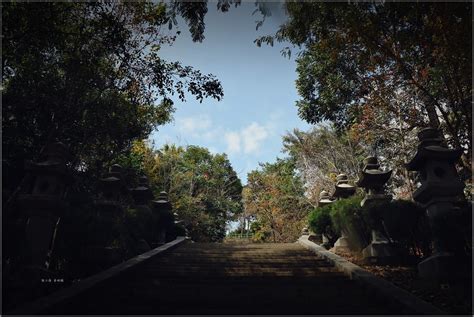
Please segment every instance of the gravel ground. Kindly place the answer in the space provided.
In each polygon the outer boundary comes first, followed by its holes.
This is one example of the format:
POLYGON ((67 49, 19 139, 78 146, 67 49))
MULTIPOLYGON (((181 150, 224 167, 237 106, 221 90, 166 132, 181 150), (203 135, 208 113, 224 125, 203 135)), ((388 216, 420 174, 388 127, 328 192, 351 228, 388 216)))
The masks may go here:
POLYGON ((385 279, 399 287, 405 289, 418 297, 451 314, 463 314, 472 315, 472 279, 460 282, 440 285, 428 282, 419 278, 416 266, 400 265, 402 266, 390 266, 368 265, 364 264, 360 255, 351 253, 341 252, 335 252, 340 256, 374 274, 385 279))

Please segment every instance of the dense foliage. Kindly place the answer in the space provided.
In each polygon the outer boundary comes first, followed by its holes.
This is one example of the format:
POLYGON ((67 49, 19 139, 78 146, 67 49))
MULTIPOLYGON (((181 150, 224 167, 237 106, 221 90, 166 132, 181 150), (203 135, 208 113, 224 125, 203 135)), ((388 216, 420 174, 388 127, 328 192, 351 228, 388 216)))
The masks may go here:
MULTIPOLYGON (((401 200, 392 200, 394 201, 366 206, 360 210, 361 217, 366 223, 368 228, 377 228, 381 232, 385 232, 388 237, 399 244, 406 252, 419 256, 425 256, 431 253, 430 237, 429 226, 425 212, 423 208, 417 204, 411 201, 401 200)), ((370 235, 370 232, 366 232, 366 235, 370 235)))
POLYGON ((276 163, 269 163, 261 164, 261 170, 254 170, 248 174, 248 182, 243 191, 243 202, 246 214, 250 215, 257 221, 258 226, 253 227, 259 230, 254 232, 257 236, 259 240, 266 240, 274 242, 293 242, 299 237, 305 221, 308 211, 311 206, 304 194, 304 190, 302 181, 296 171, 296 167, 294 161, 287 159, 277 159, 276 163))
MULTIPOLYGON (((396 243, 405 253, 420 257, 425 257, 430 255, 432 251, 430 231, 425 212, 418 204, 404 200, 395 200, 388 202, 383 202, 362 207, 360 205, 362 198, 357 195, 346 199, 341 199, 322 207, 315 208, 308 216, 308 223, 313 232, 326 235, 329 240, 328 247, 334 244, 343 230, 349 239, 352 249, 360 251, 371 242, 371 230, 377 230, 396 243)), ((465 232, 467 227, 459 222, 453 225, 453 230, 465 232)), ((467 246, 466 242, 461 241, 460 246, 467 246)))
POLYGON ((405 154, 413 128, 429 125, 442 128, 449 144, 465 150, 462 162, 467 178, 471 177, 470 159, 472 148, 472 113, 470 105, 472 94, 472 37, 472 3, 450 3, 407 2, 399 3, 367 2, 347 3, 286 1, 285 6, 289 18, 273 36, 265 36, 256 40, 257 45, 279 41, 288 41, 303 48, 297 59, 297 86, 301 99, 296 103, 301 117, 312 124, 328 120, 336 124, 339 130, 351 129, 366 142, 371 143, 378 139, 384 142, 386 149, 396 148, 405 154))
POLYGON ((339 237, 339 233, 336 232, 333 221, 331 217, 331 205, 325 205, 327 206, 318 207, 311 211, 308 216, 308 222, 310 229, 314 232, 318 234, 323 234, 327 237, 329 241, 329 245, 333 245, 339 237))
POLYGON ((163 190, 168 192, 170 201, 173 205, 173 211, 177 213, 189 231, 190 237, 196 241, 220 241, 225 235, 226 224, 232 219, 234 219, 242 212, 241 199, 242 185, 225 154, 212 154, 206 149, 198 146, 178 147, 171 145, 166 145, 155 152, 146 142, 135 142, 130 155, 122 157, 117 161, 125 166, 130 166, 149 176, 151 187, 156 195, 163 190))
POLYGON ((370 242, 370 228, 373 228, 361 219, 360 205, 362 200, 362 196, 354 196, 344 199, 340 199, 330 204, 330 216, 335 230, 340 236, 344 230, 344 234, 348 237, 352 247, 360 250, 370 242))
POLYGON ((303 131, 296 129, 291 133, 287 133, 283 138, 283 149, 296 162, 296 166, 301 175, 305 185, 306 193, 315 204, 319 199, 319 195, 322 190, 330 190, 334 187, 337 174, 345 173, 352 181, 357 178, 360 168, 360 163, 367 154, 368 150, 362 146, 357 142, 353 142, 349 135, 345 134, 338 134, 332 126, 321 126, 315 127, 308 131, 303 131))
MULTIPOLYGON (((37 159, 45 145, 58 139, 69 146, 74 158, 72 167, 87 170, 90 175, 97 177, 115 156, 129 149, 131 141, 146 138, 154 128, 169 121, 174 110, 170 96, 176 94, 184 101, 185 91, 202 101, 204 97, 222 98, 223 92, 220 83, 211 75, 205 75, 189 66, 184 66, 179 62, 168 62, 159 57, 160 46, 172 43, 177 35, 164 28, 170 20, 170 10, 164 3, 130 2, 65 2, 45 3, 11 2, 2 4, 2 124, 3 162, 5 169, 6 186, 11 190, 17 186, 23 172, 22 166, 25 159, 37 159)), ((183 14, 185 5, 179 10, 174 10, 175 14, 183 14)))

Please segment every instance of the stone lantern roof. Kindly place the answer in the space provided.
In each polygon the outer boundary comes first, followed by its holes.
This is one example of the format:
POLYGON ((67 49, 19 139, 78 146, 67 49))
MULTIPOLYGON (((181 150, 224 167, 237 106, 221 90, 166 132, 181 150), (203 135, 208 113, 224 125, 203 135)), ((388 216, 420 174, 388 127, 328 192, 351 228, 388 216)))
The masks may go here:
POLYGON ((168 202, 168 193, 165 191, 161 191, 158 196, 158 197, 157 201, 161 201, 168 202))
POLYGON ((164 191, 161 191, 158 196, 158 199, 153 201, 152 200, 153 205, 161 210, 162 209, 166 210, 170 210, 172 209, 172 205, 171 204, 168 200, 168 193, 164 191))
POLYGON ((323 190, 324 191, 321 191, 319 198, 318 206, 323 206, 329 204, 333 202, 333 199, 332 201, 330 195, 327 191, 323 190))
POLYGON ((99 179, 100 186, 103 196, 107 200, 118 200, 118 197, 122 192, 124 188, 124 183, 122 179, 122 168, 119 164, 115 164, 110 167, 108 174, 106 173, 104 178, 99 179))
POLYGON ((409 171, 420 171, 426 163, 427 159, 443 161, 450 163, 455 163, 459 159, 462 154, 462 149, 448 149, 443 143, 439 130, 432 128, 425 128, 418 133, 419 144, 417 152, 410 162, 405 165, 409 171))
POLYGON ((25 170, 31 172, 38 174, 48 174, 55 175, 61 177, 65 181, 70 181, 71 177, 67 177, 66 167, 66 163, 70 158, 70 153, 67 147, 61 142, 58 142, 47 145, 43 153, 46 158, 42 161, 36 163, 30 162, 26 162, 25 166, 25 170))
POLYGON ((66 163, 67 160, 70 159, 71 155, 67 147, 64 143, 60 142, 56 142, 49 145, 45 148, 44 153, 48 158, 51 161, 56 161, 62 163, 66 163))
POLYGON ((355 193, 356 189, 356 187, 354 186, 349 184, 348 178, 346 174, 339 174, 336 179, 337 180, 335 188, 335 192, 333 193, 333 197, 336 198, 346 198, 351 196, 355 193))
POLYGON ((359 187, 364 188, 367 190, 372 189, 377 190, 381 190, 390 178, 392 171, 384 171, 380 170, 380 165, 379 165, 377 157, 370 156, 363 160, 365 165, 359 176, 359 179, 356 184, 359 187))
POLYGON ((154 198, 153 194, 149 187, 149 185, 148 178, 144 175, 140 177, 139 178, 139 182, 137 187, 130 190, 131 193, 134 199, 137 204, 145 204, 150 200, 154 198))

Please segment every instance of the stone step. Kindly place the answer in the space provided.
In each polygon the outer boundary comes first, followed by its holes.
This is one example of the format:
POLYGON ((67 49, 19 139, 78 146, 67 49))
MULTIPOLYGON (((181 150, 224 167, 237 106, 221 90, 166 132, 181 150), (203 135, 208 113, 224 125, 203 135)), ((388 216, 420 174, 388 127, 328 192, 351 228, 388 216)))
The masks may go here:
POLYGON ((263 259, 268 257, 277 259, 278 258, 298 259, 303 258, 322 258, 311 254, 303 253, 280 253, 270 252, 266 253, 260 252, 230 252, 227 254, 220 252, 177 252, 168 256, 175 257, 195 257, 197 256, 207 258, 230 258, 230 259, 238 257, 247 258, 252 258, 254 257, 263 259))
POLYGON ((52 308, 44 313, 51 314, 130 314, 134 315, 163 314, 322 314, 402 314, 403 312, 387 305, 373 294, 365 290, 323 258, 312 253, 298 244, 237 244, 187 243, 176 248, 165 254, 157 256, 90 290, 69 301, 52 308))
POLYGON ((153 275, 157 277, 168 276, 187 277, 191 278, 197 275, 204 277, 214 276, 218 277, 243 276, 268 277, 311 277, 323 275, 340 276, 344 274, 340 272, 306 272, 284 271, 285 270, 277 271, 248 271, 250 270, 242 271, 213 271, 210 270, 206 271, 184 271, 162 272, 158 272, 153 275))
POLYGON ((122 284, 133 285, 153 285, 157 286, 164 285, 210 285, 214 284, 219 285, 239 285, 250 286, 254 285, 261 286, 261 285, 275 287, 283 285, 293 285, 298 284, 303 286, 307 285, 312 287, 322 285, 338 285, 338 283, 354 283, 346 275, 340 274, 326 274, 318 276, 305 276, 301 277, 287 276, 276 277, 252 276, 205 276, 197 275, 192 278, 175 276, 153 276, 141 274, 130 274, 110 282, 111 286, 119 288, 122 284))
POLYGON ((163 261, 155 262, 143 267, 154 267, 158 268, 163 267, 174 267, 178 266, 189 267, 187 266, 196 267, 220 267, 224 268, 229 267, 266 267, 264 268, 273 267, 277 268, 284 267, 304 268, 321 267, 327 267, 334 266, 331 262, 321 260, 321 261, 290 262, 289 261, 269 262, 264 262, 260 261, 256 262, 240 261, 188 261, 184 262, 176 263, 176 261, 163 261))
POLYGON ((144 270, 153 272, 182 270, 193 270, 193 271, 201 269, 206 270, 256 270, 254 271, 263 270, 293 270, 297 271, 308 270, 327 271, 338 270, 334 266, 328 263, 317 265, 313 264, 304 266, 305 265, 283 264, 281 263, 276 265, 271 263, 265 264, 252 265, 252 263, 246 263, 240 264, 236 263, 232 264, 206 263, 208 264, 196 263, 169 263, 165 264, 161 263, 162 264, 157 264, 145 266, 141 269, 144 270))
POLYGON ((225 257, 221 256, 209 257, 204 256, 200 257, 188 255, 184 256, 179 256, 171 255, 168 257, 164 257, 153 259, 146 263, 156 263, 160 262, 164 263, 175 262, 194 262, 198 263, 202 262, 231 263, 237 262, 244 263, 292 263, 296 264, 301 263, 308 263, 312 262, 316 263, 323 262, 328 262, 326 259, 322 258, 308 256, 302 257, 274 256, 239 256, 225 257))

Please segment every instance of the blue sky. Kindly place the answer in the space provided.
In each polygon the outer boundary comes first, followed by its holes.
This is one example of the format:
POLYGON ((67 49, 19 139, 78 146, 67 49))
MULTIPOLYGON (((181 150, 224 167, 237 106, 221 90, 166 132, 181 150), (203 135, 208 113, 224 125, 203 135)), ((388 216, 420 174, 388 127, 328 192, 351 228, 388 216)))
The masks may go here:
POLYGON ((247 173, 258 167, 258 162, 273 162, 277 156, 282 157, 282 136, 295 128, 308 129, 309 125, 298 117, 295 102, 298 98, 295 86, 296 75, 295 50, 291 59, 281 56, 280 50, 289 44, 275 43, 274 47, 266 46, 258 47, 252 42, 259 36, 274 33, 284 20, 283 12, 276 3, 272 6, 272 15, 257 32, 254 22, 262 17, 257 13, 252 16, 255 6, 252 2, 244 2, 237 8, 231 7, 227 13, 217 12, 215 2, 210 2, 206 18, 205 40, 201 43, 192 42, 188 29, 182 20, 178 20, 178 27, 181 32, 173 46, 161 48, 161 57, 170 61, 180 61, 184 65, 190 65, 204 73, 212 73, 221 81, 224 91, 224 100, 205 99, 201 104, 190 95, 185 103, 174 97, 176 110, 173 122, 161 127, 150 136, 156 147, 160 147, 166 143, 173 143, 179 145, 197 145, 209 148, 212 153, 226 153, 239 176, 245 185, 247 173))

